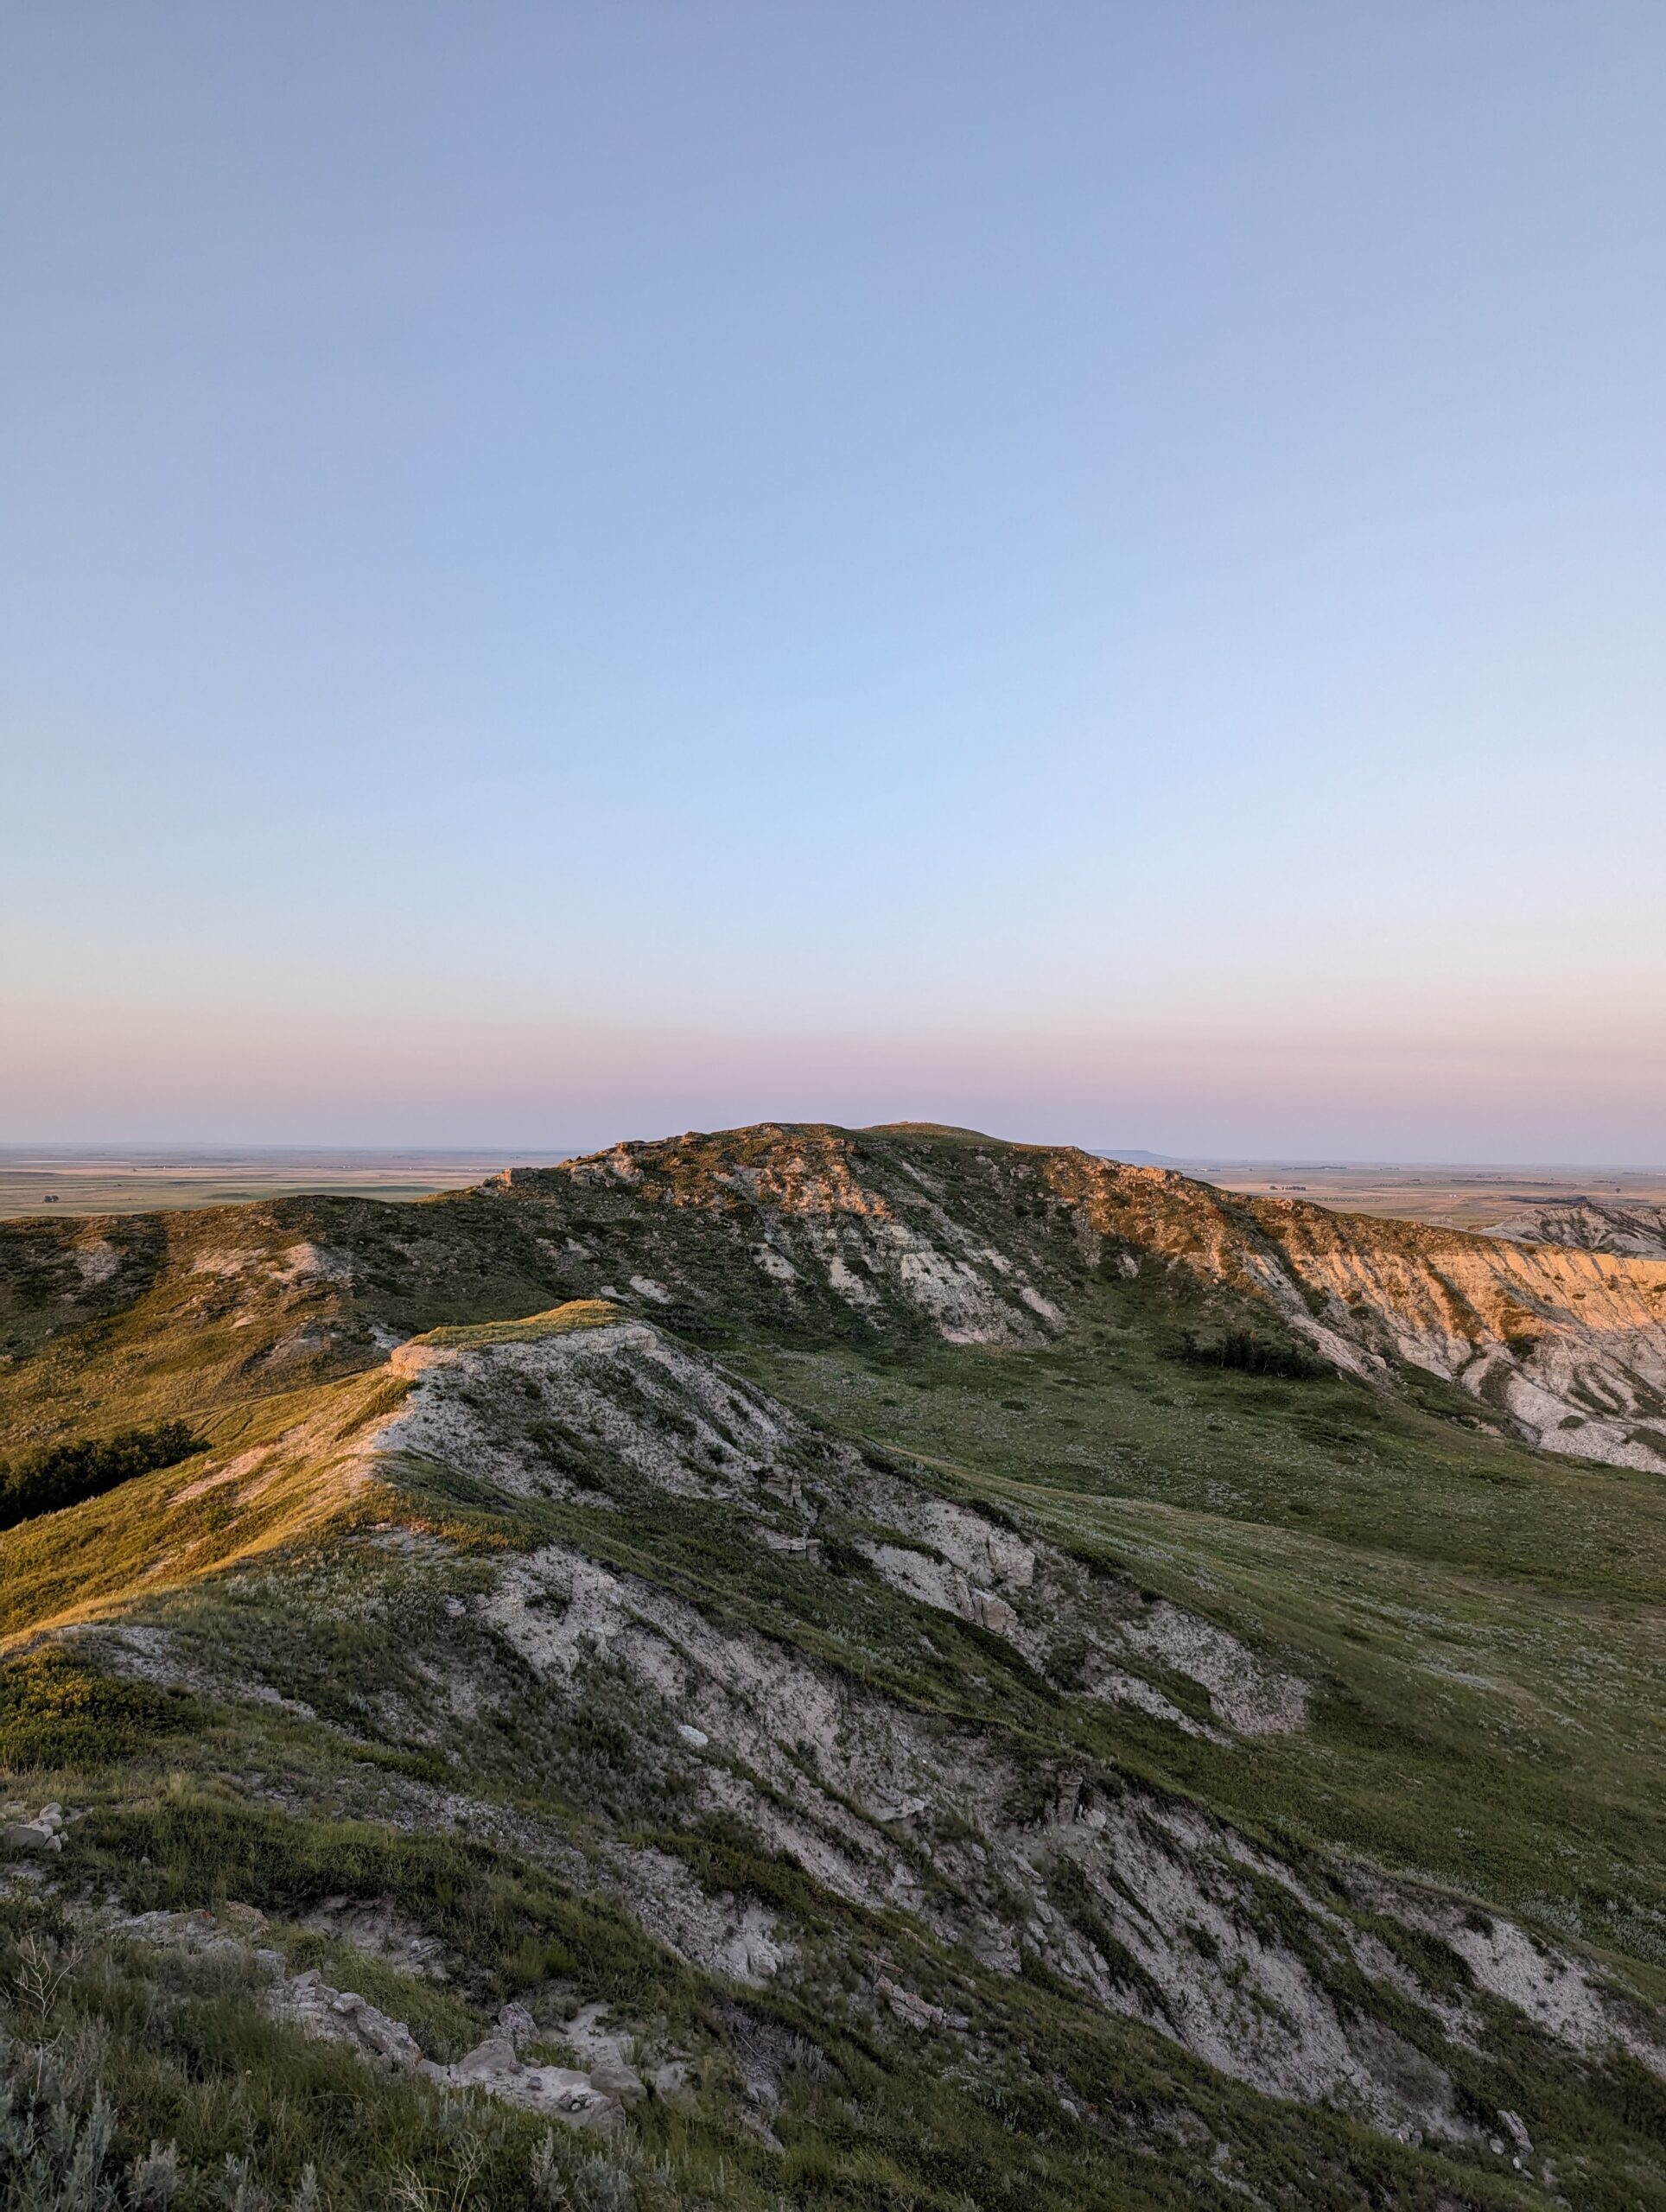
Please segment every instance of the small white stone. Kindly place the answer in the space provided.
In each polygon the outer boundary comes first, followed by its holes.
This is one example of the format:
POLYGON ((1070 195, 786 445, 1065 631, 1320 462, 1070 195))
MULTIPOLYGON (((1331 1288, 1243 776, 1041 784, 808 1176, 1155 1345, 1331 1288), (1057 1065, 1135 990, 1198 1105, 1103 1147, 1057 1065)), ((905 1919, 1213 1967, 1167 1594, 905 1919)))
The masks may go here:
POLYGON ((684 1723, 677 1726, 677 1734, 687 1744, 696 1749, 705 1749, 710 1739, 705 1732, 690 1724, 684 1723))

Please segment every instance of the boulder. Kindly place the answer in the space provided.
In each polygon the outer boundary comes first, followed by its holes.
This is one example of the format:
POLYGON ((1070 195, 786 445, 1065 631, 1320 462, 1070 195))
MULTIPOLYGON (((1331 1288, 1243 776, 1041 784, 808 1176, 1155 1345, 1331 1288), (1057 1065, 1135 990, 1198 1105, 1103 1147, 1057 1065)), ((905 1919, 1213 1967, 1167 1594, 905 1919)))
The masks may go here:
POLYGON ((588 2077, 591 2086, 604 2094, 618 2099, 621 2103, 629 2104, 641 2101, 646 2094, 645 2085, 636 2070, 621 2063, 604 2061, 592 2067, 588 2077))
POLYGON ((50 1825, 42 1821, 9 1823, 0 1833, 0 1844, 12 1850, 31 1853, 44 1853, 62 1850, 62 1839, 55 1825, 50 1825))
POLYGON ((420 2069, 430 2078, 448 2087, 475 2088, 523 2108, 550 2116, 570 2126, 602 2133, 612 2133, 623 2120, 623 2105, 618 2096, 595 2085, 590 2076, 560 2066, 527 2066, 520 2061, 510 2034, 500 2030, 453 2065, 442 2067, 424 2060, 420 2069))

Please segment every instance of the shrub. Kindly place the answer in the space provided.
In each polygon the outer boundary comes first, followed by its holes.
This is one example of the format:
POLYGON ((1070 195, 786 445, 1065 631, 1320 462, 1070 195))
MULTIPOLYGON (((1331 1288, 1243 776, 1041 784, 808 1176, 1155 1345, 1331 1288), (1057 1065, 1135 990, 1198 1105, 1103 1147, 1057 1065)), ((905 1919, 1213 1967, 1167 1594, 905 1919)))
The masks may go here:
POLYGON ((70 2102, 47 2054, 20 2050, 0 2038, 0 2202, 48 2212, 116 2212, 122 2201, 110 2158, 116 2115, 106 2098, 95 2093, 90 2109, 82 2113, 70 2102))
POLYGON ((1293 1380, 1313 1380, 1331 1373, 1329 1364, 1292 1344, 1263 1338, 1247 1330, 1229 1331, 1219 1338, 1202 1342, 1188 1335, 1177 1354, 1186 1363, 1293 1380))
POLYGON ((0 1529, 9 1528, 35 1516, 60 1510, 103 1494, 133 1478, 181 1461, 207 1448, 185 1421, 170 1421, 152 1430, 127 1429, 105 1440, 83 1440, 37 1451, 9 1465, 0 1461, 0 1529))

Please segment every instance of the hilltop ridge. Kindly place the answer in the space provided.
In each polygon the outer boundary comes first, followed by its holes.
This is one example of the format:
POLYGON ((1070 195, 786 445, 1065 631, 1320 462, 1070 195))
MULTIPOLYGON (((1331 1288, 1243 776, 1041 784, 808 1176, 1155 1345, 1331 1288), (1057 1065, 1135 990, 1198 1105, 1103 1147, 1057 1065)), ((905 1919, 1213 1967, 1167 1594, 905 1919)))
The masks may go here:
MULTIPOLYGON (((368 1360, 382 1338, 448 1314, 452 1300, 502 1317, 582 1295, 634 1301, 696 1329, 744 1324, 785 1334, 821 1329, 972 1344, 1036 1344, 1091 1324, 1119 1282, 1145 1281, 1181 1327, 1274 1331, 1381 1389, 1401 1388, 1413 1371, 1453 1385, 1526 1440, 1574 1457, 1666 1470, 1666 1259, 1542 1245, 1335 1211, 1296 1199, 1237 1198, 1173 1169, 1111 1162, 1071 1147, 1021 1146, 976 1136, 771 1125, 623 1144, 550 1167, 508 1169, 484 1185, 404 1209, 353 1200, 299 1199, 182 1216, 0 1224, 0 1319, 14 1371, 33 1332, 50 1328, 66 1368, 81 1344, 95 1368, 111 1325, 143 1318, 148 1341, 175 1315, 193 1317, 197 1381, 213 1370, 213 1344, 226 1345, 225 1385, 254 1370, 332 1372, 368 1360)), ((148 1364, 143 1343, 129 1350, 124 1374, 148 1364)), ((22 1381, 0 1375, 0 1408, 22 1381)))

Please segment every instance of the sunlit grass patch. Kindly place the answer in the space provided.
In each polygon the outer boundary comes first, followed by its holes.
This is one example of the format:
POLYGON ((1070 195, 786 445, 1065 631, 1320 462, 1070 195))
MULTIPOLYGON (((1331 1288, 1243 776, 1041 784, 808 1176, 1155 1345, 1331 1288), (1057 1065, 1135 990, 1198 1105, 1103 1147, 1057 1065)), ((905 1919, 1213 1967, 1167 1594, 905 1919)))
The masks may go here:
POLYGON ((536 1342, 574 1331, 604 1326, 622 1318, 620 1307, 606 1300, 575 1300, 547 1311, 517 1319, 437 1327, 410 1340, 413 1346, 467 1349, 505 1344, 536 1342))

